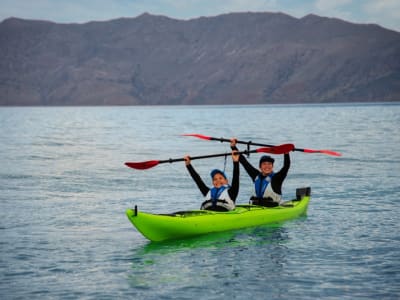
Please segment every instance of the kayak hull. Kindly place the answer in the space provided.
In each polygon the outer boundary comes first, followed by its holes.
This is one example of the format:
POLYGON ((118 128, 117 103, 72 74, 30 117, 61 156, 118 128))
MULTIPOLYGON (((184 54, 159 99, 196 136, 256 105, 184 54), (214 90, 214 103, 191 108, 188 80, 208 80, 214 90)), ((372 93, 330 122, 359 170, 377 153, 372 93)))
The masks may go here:
POLYGON ((209 233, 239 229, 249 227, 253 227, 268 224, 281 222, 301 216, 306 214, 307 209, 310 199, 311 188, 296 189, 297 199, 286 202, 284 206, 271 207, 266 207, 254 205, 237 205, 234 210, 225 212, 219 212, 204 210, 183 211, 170 214, 153 214, 139 211, 136 209, 126 209, 126 215, 131 222, 143 236, 152 241, 160 241, 176 239, 181 239, 209 233))

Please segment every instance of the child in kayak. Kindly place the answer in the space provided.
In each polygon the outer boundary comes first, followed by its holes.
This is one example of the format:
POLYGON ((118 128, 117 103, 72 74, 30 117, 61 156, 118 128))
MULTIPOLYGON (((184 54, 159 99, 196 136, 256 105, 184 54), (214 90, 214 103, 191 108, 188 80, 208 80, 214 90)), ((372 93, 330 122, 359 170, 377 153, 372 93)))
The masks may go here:
POLYGON ((218 211, 228 211, 235 208, 235 203, 239 190, 239 155, 234 153, 238 151, 232 151, 233 168, 232 185, 229 185, 228 180, 224 172, 218 169, 212 170, 210 174, 213 182, 213 187, 209 188, 204 182, 191 164, 190 156, 186 155, 184 158, 186 167, 194 181, 195 181, 199 189, 205 198, 205 200, 202 204, 200 209, 218 211))
MULTIPOLYGON (((259 169, 253 167, 243 155, 240 155, 239 161, 245 169, 252 180, 254 184, 254 192, 250 199, 252 204, 270 207, 278 206, 282 202, 282 185, 287 175, 290 165, 290 157, 289 153, 284 153, 284 165, 276 174, 273 170, 274 166, 274 160, 271 156, 265 155, 260 158, 259 163, 259 169)), ((239 150, 236 146, 236 138, 231 138, 231 150, 239 150)))

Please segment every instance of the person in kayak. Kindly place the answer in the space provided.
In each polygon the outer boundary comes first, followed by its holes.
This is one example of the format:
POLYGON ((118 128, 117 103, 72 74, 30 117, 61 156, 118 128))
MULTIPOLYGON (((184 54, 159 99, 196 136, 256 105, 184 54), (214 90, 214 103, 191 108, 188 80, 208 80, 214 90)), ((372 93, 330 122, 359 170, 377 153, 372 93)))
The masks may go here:
POLYGON ((210 189, 204 182, 191 164, 190 156, 186 155, 184 158, 186 167, 201 192, 205 198, 205 200, 202 204, 200 210, 227 211, 235 209, 235 203, 239 190, 239 155, 234 153, 238 151, 232 151, 233 168, 232 185, 229 184, 226 174, 222 170, 216 169, 212 170, 210 174, 214 186, 210 189))
MULTIPOLYGON (((250 164, 243 154, 239 156, 239 161, 245 169, 248 174, 251 178, 254 184, 253 194, 250 199, 252 204, 270 207, 275 207, 282 203, 282 185, 288 173, 290 166, 290 157, 289 153, 284 153, 284 163, 282 168, 278 172, 274 173, 274 160, 271 156, 265 155, 262 156, 259 161, 259 170, 250 164)), ((231 138, 231 150, 239 150, 236 146, 236 138, 231 138)))

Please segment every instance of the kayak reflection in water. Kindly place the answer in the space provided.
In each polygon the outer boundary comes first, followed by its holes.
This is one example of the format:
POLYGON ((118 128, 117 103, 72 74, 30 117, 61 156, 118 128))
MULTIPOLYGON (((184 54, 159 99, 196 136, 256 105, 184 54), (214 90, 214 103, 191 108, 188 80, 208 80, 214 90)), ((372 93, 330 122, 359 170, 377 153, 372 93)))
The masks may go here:
MULTIPOLYGON (((270 207, 278 206, 282 202, 282 185, 287 175, 290 165, 290 157, 289 153, 284 153, 284 165, 276 174, 274 171, 274 160, 271 156, 265 155, 262 156, 259 161, 259 169, 253 167, 243 155, 240 154, 239 161, 245 169, 252 180, 254 184, 253 194, 250 199, 252 204, 270 207)), ((237 138, 231 138, 231 150, 239 150, 236 146, 237 138)))
POLYGON ((186 167, 201 192, 205 198, 205 200, 202 204, 200 209, 218 211, 227 211, 235 209, 235 203, 239 190, 239 155, 235 154, 236 150, 232 151, 233 168, 232 185, 229 184, 226 174, 222 171, 218 169, 212 170, 210 174, 214 186, 210 189, 204 182, 191 164, 190 156, 186 155, 184 158, 186 167))

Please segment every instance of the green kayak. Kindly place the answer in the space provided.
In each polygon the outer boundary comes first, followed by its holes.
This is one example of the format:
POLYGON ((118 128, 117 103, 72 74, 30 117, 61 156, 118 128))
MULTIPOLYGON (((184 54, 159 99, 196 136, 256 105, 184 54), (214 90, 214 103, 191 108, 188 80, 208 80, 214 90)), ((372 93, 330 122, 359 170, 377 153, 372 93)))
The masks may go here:
POLYGON ((138 211, 137 207, 134 209, 126 209, 127 216, 134 226, 147 238, 152 241, 160 241, 185 238, 210 233, 263 225, 265 224, 276 223, 295 218, 305 214, 310 200, 311 188, 306 188, 300 188, 296 190, 296 199, 284 203, 284 205, 273 207, 268 207, 253 205, 237 205, 234 210, 225 212, 218 212, 206 210, 200 210, 184 211, 167 214, 154 214, 138 211))

